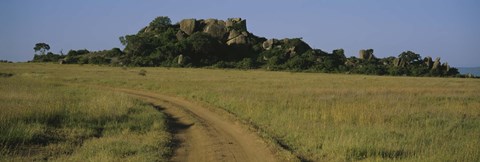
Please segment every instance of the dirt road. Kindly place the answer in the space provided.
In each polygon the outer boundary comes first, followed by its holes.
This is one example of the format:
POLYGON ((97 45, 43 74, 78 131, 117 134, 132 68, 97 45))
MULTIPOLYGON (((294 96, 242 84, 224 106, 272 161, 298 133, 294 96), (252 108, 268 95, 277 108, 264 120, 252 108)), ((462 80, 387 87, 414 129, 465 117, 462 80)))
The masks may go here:
POLYGON ((260 162, 279 161, 274 155, 272 151, 263 140, 255 134, 248 131, 237 122, 227 119, 221 115, 201 106, 192 103, 181 98, 146 92, 128 89, 113 89, 113 90, 126 93, 140 98, 155 105, 156 107, 170 116, 175 136, 175 140, 178 145, 173 157, 171 161, 193 161, 197 162, 208 161, 237 161, 260 162))

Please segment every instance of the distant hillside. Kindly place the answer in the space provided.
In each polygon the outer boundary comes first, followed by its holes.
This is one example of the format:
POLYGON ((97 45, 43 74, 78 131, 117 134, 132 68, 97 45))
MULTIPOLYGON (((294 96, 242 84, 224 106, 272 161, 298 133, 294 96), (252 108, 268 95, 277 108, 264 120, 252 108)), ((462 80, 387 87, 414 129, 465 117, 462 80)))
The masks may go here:
POLYGON ((406 51, 394 56, 383 58, 375 57, 373 49, 360 49, 357 57, 346 57, 343 49, 338 49, 328 52, 318 49, 314 49, 300 38, 269 39, 255 35, 247 30, 247 21, 240 18, 230 18, 226 20, 210 19, 185 19, 173 25, 168 17, 162 16, 156 18, 147 26, 141 29, 135 34, 120 37, 120 42, 125 46, 123 50, 116 48, 110 50, 96 51, 92 52, 87 50, 70 50, 67 55, 58 55, 51 53, 44 55, 35 55, 33 62, 56 61, 73 64, 107 64, 115 66, 142 66, 183 67, 204 67, 250 69, 262 68, 268 70, 304 71, 311 72, 342 73, 349 73, 379 75, 434 76, 458 76, 458 70, 452 67, 446 62, 441 62, 440 58, 423 57, 413 51, 406 51))

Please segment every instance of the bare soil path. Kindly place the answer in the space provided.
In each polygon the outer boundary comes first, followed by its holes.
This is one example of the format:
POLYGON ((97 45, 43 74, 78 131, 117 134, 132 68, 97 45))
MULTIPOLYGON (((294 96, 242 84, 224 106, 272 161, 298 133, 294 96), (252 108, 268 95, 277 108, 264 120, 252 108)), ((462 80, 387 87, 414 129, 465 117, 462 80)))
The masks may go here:
POLYGON ((232 120, 226 120, 225 117, 206 108, 188 101, 182 98, 129 89, 125 89, 113 88, 114 91, 126 93, 130 95, 138 97, 154 105, 169 116, 174 123, 169 123, 175 132, 174 138, 177 144, 174 154, 171 161, 193 161, 197 162, 208 161, 231 161, 262 162, 279 161, 271 150, 263 140, 254 133, 247 130, 239 123, 232 120))

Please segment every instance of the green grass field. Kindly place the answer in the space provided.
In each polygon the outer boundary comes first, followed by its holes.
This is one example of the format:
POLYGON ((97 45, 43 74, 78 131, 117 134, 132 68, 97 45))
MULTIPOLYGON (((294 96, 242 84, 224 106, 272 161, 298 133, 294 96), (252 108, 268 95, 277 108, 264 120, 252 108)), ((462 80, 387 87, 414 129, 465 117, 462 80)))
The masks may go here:
POLYGON ((262 130, 265 136, 275 139, 280 144, 304 160, 317 161, 480 161, 480 79, 395 77, 333 74, 203 69, 151 68, 127 68, 84 65, 28 64, 0 64, 0 72, 14 74, 13 76, 0 78, 1 129, 10 131, 1 133, 2 156, 12 158, 32 152, 44 158, 53 157, 59 159, 92 158, 98 160, 118 158, 117 153, 130 155, 122 151, 134 149, 138 152, 133 158, 149 159, 157 157, 137 150, 148 146, 125 140, 120 136, 136 136, 128 140, 147 138, 158 142, 155 149, 163 150, 160 157, 164 157, 170 152, 166 146, 169 135, 165 132, 163 115, 139 101, 131 99, 126 96, 92 89, 82 85, 95 85, 130 88, 184 97, 196 102, 225 110, 262 130), (139 131, 131 128, 135 120, 144 123, 152 123, 139 131), (135 109, 132 119, 128 122, 117 118, 133 115, 128 113, 130 109, 135 109), (152 116, 142 116, 142 111, 157 112, 152 116), (103 128, 102 137, 98 138, 98 126, 103 128), (123 145, 130 142, 137 144, 131 148, 123 145), (100 150, 109 148, 96 155, 90 153, 100 150), (81 137, 83 145, 79 145, 76 137, 81 137), (120 126, 109 122, 124 121, 120 126), (138 74, 142 69, 146 71, 144 76, 138 74), (152 136, 153 132, 160 133, 152 136), (50 135, 54 137, 42 138, 50 135))
MULTIPOLYGON (((117 94, 110 92, 103 92, 89 88, 63 85, 60 81, 50 77, 48 72, 33 72, 33 68, 31 73, 15 73, 12 77, 0 78, 0 135, 0 161, 34 161, 41 160, 66 161, 166 161, 172 152, 170 145, 171 136, 167 131, 164 115, 151 106, 122 94, 117 94)), ((0 68, 3 72, 7 68, 3 63, 0 68)))

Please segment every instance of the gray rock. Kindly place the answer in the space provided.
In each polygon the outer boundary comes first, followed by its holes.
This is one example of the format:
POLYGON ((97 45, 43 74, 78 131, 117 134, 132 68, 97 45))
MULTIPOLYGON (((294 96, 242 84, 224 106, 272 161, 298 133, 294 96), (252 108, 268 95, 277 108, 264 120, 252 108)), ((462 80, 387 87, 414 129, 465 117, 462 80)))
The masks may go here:
POLYGON ((246 22, 246 20, 242 20, 241 18, 230 18, 229 19, 228 18, 226 22, 226 26, 229 30, 246 31, 247 31, 246 22))
POLYGON ((389 62, 385 61, 383 61, 382 64, 385 65, 389 65, 389 62))
POLYGON ((359 59, 366 59, 367 55, 366 50, 363 50, 363 49, 359 51, 359 59))
POLYGON ((231 40, 241 35, 242 33, 242 32, 235 30, 231 30, 229 33, 228 40, 231 40))
POLYGON ((198 25, 196 19, 185 19, 181 21, 180 22, 180 29, 185 33, 188 35, 190 35, 194 33, 195 32, 198 25))
POLYGON ((285 55, 290 58, 296 55, 297 53, 295 49, 297 48, 295 47, 291 47, 287 49, 285 55))
POLYGON ((424 64, 429 68, 427 69, 431 69, 433 65, 433 62, 431 57, 428 56, 424 58, 424 64))
POLYGON ((188 35, 181 30, 179 30, 176 34, 176 38, 179 40, 181 40, 185 39, 188 35))
POLYGON ((204 32, 212 36, 213 37, 220 39, 224 39, 225 36, 227 32, 225 24, 225 22, 221 20, 212 19, 208 19, 203 21, 204 25, 205 24, 203 31, 204 32))
POLYGON ((263 60, 266 61, 270 60, 265 56, 263 56, 263 60))
POLYGON ((359 59, 367 60, 371 60, 375 58, 375 56, 373 54, 373 49, 363 50, 363 49, 359 51, 359 59))
POLYGON ((400 58, 395 58, 393 62, 394 67, 405 67, 406 65, 406 63, 404 59, 400 58))
POLYGON ((274 39, 270 39, 266 41, 265 40, 262 44, 262 46, 265 50, 269 50, 273 48, 278 42, 278 40, 274 39))
POLYGON ((247 44, 248 40, 248 33, 244 31, 245 32, 241 32, 236 30, 231 30, 233 31, 230 31, 227 42, 226 41, 227 45, 231 45, 236 44, 238 45, 243 44, 247 44))
POLYGON ((440 57, 437 57, 434 62, 432 68, 432 70, 437 69, 441 66, 440 57))
POLYGON ((178 57, 177 63, 180 65, 182 65, 184 63, 183 56, 181 53, 178 57))
POLYGON ((295 54, 301 54, 311 49, 311 48, 308 44, 301 40, 301 38, 296 38, 292 39, 284 39, 282 40, 283 44, 282 45, 286 48, 292 48, 290 49, 294 50, 295 54))
POLYGON ((445 68, 446 72, 450 71, 450 67, 451 68, 448 63, 449 62, 445 62, 443 65, 445 68))
POLYGON ((355 62, 351 60, 347 60, 344 64, 347 66, 352 67, 356 66, 356 63, 355 62))
POLYGON ((148 26, 144 28, 143 32, 146 33, 154 30, 153 29, 153 28, 149 26, 148 26))
POLYGON ((247 37, 243 35, 241 35, 231 40, 227 41, 227 45, 231 45, 235 44, 239 45, 243 44, 247 44, 247 37))
POLYGON ((400 58, 395 58, 393 61, 393 65, 394 67, 398 67, 400 63, 400 58))
POLYGON ((263 49, 267 50, 271 50, 273 48, 279 48, 283 49, 286 55, 289 56, 293 56, 297 54, 301 54, 309 50, 311 50, 311 47, 300 39, 298 38, 294 38, 296 39, 284 39, 280 40, 274 39, 270 39, 266 41, 265 40, 262 44, 263 49))

